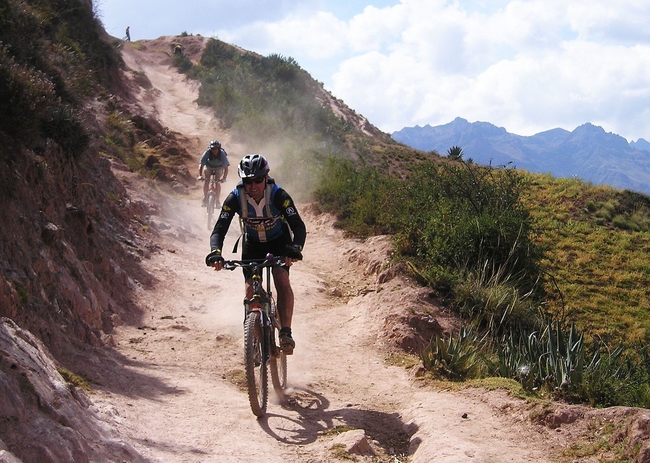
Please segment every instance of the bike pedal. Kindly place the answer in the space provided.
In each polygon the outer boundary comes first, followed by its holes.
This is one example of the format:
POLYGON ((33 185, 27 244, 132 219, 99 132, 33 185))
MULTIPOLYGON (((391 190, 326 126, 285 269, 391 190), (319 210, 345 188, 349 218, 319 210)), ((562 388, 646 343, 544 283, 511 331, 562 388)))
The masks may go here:
POLYGON ((292 338, 288 337, 281 337, 280 340, 280 348, 285 355, 292 355, 295 347, 295 343, 292 338))

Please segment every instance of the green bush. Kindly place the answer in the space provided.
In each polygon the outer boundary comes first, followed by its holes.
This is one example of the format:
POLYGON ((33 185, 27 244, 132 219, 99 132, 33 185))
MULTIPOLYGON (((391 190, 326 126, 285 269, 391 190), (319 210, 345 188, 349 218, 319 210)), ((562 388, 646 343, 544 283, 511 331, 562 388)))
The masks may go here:
POLYGON ((495 336, 499 336, 505 331, 513 329, 536 329, 540 324, 542 312, 539 301, 535 298, 533 289, 524 293, 523 288, 528 286, 527 282, 523 283, 511 274, 506 274, 503 267, 496 269, 487 268, 490 262, 486 261, 483 267, 461 270, 454 288, 456 310, 463 318, 471 320, 479 326, 486 328, 495 336))
POLYGON ((582 383, 577 385, 577 395, 584 400, 588 401, 592 406, 606 407, 620 405, 648 408, 650 404, 650 372, 648 361, 647 347, 641 347, 636 353, 622 346, 618 346, 611 351, 602 347, 596 349, 586 369, 582 383))
POLYGON ((298 81, 298 73, 299 67, 297 62, 293 58, 287 57, 277 54, 272 54, 262 60, 262 64, 268 68, 270 73, 273 78, 281 81, 290 82, 298 81))
POLYGON ((100 22, 94 15, 91 4, 76 0, 61 3, 8 0, 1 6, 0 25, 0 132, 20 142, 33 146, 38 145, 44 136, 53 139, 74 157, 84 150, 89 140, 78 110, 82 101, 93 94, 99 81, 110 86, 120 59, 118 51, 99 37, 104 33, 100 22))
MULTIPOLYGON (((522 284, 527 280, 529 288, 536 280, 538 275, 537 262, 541 256, 533 243, 533 224, 529 212, 523 205, 520 199, 521 193, 525 186, 524 180, 515 169, 483 167, 465 162, 443 164, 439 174, 435 180, 439 183, 443 198, 449 201, 447 216, 440 217, 439 222, 443 220, 449 233, 446 234, 453 250, 444 256, 449 264, 464 267, 484 267, 484 262, 489 262, 492 269, 509 274, 518 275, 522 284)), ((439 250, 434 249, 432 253, 439 254, 439 250)))
POLYGON ((193 68, 193 64, 191 60, 185 54, 181 53, 179 54, 174 54, 172 57, 172 63, 175 67, 179 69, 179 72, 183 73, 187 73, 193 68))
MULTIPOLYGON (((461 271, 482 272, 485 279, 490 279, 496 271, 503 275, 515 275, 523 295, 534 288, 539 275, 538 262, 541 254, 532 241, 533 234, 532 221, 528 212, 520 203, 519 196, 523 183, 515 171, 508 169, 496 170, 463 163, 454 165, 423 162, 408 177, 401 179, 383 173, 372 167, 358 167, 349 162, 332 160, 325 169, 323 180, 317 192, 317 198, 324 208, 337 214, 341 225, 348 230, 361 235, 384 233, 394 234, 397 254, 411 262, 420 276, 432 275, 430 269, 436 269, 435 274, 449 273, 458 275, 461 271)), ((433 280, 427 282, 435 287, 439 282, 433 280)))
POLYGON ((339 221, 339 226, 359 236, 370 236, 374 234, 388 234, 396 232, 401 218, 397 211, 397 206, 401 203, 399 198, 403 191, 401 182, 384 174, 373 168, 359 168, 350 161, 329 157, 325 163, 315 196, 323 209, 335 213, 339 221))

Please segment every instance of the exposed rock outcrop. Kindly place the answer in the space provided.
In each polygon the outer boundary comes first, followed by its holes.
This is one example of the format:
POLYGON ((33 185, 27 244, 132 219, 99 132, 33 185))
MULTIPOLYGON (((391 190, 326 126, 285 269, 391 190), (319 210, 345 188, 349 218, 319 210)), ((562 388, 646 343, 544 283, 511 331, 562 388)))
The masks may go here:
POLYGON ((83 390, 66 381, 56 367, 53 359, 43 344, 29 332, 20 328, 11 319, 1 318, 0 323, 0 402, 0 434, 5 442, 0 441, 0 461, 7 462, 72 463, 99 462, 138 462, 143 461, 139 454, 130 444, 113 438, 113 424, 105 420, 100 410, 96 409, 83 390))

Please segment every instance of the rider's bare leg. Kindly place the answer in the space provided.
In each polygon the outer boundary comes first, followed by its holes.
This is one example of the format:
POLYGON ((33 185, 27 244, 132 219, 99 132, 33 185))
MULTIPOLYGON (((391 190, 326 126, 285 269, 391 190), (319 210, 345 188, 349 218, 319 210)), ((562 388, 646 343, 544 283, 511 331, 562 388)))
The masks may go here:
POLYGON ((206 175, 203 187, 203 189, 204 197, 203 195, 204 201, 207 197, 209 186, 209 175, 206 175))
MULTIPOLYGON (((291 327, 291 323, 293 311, 294 297, 293 291, 289 283, 288 273, 284 270, 276 274, 276 269, 274 269, 274 278, 277 295, 277 307, 282 327, 291 327)), ((253 288, 252 279, 247 279, 245 282, 245 289, 246 299, 251 299, 253 296, 253 288)))
POLYGON ((280 317, 281 326, 284 328, 291 328, 294 303, 294 294, 290 283, 289 274, 286 268, 277 267, 273 269, 273 276, 277 293, 277 306, 280 317))

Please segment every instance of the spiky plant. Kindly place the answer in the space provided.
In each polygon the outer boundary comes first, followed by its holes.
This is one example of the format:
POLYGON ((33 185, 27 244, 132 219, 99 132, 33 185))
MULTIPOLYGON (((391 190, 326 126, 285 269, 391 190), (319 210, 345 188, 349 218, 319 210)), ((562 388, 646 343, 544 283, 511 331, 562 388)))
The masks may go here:
POLYGON ((425 368, 441 376, 454 381, 480 377, 484 364, 482 351, 487 335, 480 335, 471 328, 464 326, 460 328, 457 336, 451 335, 446 339, 438 335, 434 337, 428 347, 422 351, 421 356, 425 368))

